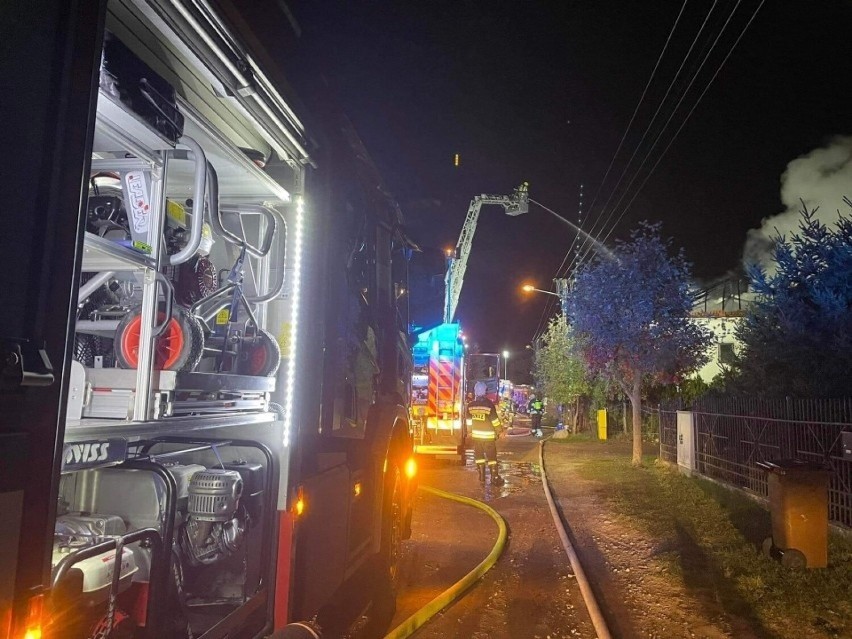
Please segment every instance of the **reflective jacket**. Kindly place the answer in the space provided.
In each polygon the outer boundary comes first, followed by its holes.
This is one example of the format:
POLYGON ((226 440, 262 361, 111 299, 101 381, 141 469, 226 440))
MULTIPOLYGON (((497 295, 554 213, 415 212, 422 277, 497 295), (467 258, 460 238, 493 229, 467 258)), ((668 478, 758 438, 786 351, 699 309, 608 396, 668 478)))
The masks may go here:
POLYGON ((474 400, 467 405, 467 418, 466 422, 470 430, 472 439, 487 440, 493 440, 497 439, 498 429, 501 423, 497 412, 495 406, 492 401, 484 397, 481 397, 474 400))
POLYGON ((544 410, 543 403, 541 400, 536 399, 529 402, 528 409, 529 414, 543 414, 544 410))

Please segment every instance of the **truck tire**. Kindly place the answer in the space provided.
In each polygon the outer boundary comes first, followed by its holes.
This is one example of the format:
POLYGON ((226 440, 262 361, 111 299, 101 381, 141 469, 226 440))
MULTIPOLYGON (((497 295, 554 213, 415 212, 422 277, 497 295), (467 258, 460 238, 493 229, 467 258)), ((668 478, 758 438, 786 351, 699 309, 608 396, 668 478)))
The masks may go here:
MULTIPOLYGON (((154 370, 189 371, 197 365, 197 359, 203 347, 203 331, 200 335, 201 343, 198 343, 199 335, 197 320, 184 308, 175 306, 167 326, 155 341, 154 370), (196 357, 194 362, 191 357, 196 357)), ((138 366, 139 345, 141 334, 141 308, 137 307, 126 314, 117 327, 114 340, 115 359, 121 368, 134 369, 138 366)), ((163 311, 157 314, 161 322, 163 318, 163 311)))
POLYGON ((398 587, 401 558, 401 544, 404 530, 402 495, 402 474, 396 463, 391 462, 388 466, 385 483, 385 500, 382 519, 382 533, 379 557, 381 569, 384 573, 391 591, 395 593, 398 587))

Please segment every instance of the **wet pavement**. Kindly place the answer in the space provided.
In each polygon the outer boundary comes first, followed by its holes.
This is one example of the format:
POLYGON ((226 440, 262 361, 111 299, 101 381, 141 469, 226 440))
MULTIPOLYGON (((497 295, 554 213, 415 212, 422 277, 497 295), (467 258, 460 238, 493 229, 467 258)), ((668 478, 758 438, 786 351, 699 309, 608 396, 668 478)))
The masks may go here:
MULTIPOLYGON (((423 484, 485 501, 503 516, 509 528, 509 541, 499 561, 465 596, 433 619, 416 633, 417 638, 500 639, 552 639, 595 636, 563 549, 554 527, 541 484, 538 440, 530 436, 502 437, 497 444, 501 473, 506 480, 504 486, 481 485, 471 457, 463 467, 458 461, 422 460, 420 480, 423 484)), ((411 541, 406 543, 395 625, 433 598, 484 559, 496 541, 497 529, 490 517, 474 508, 422 494, 418 498, 411 541)), ((516 420, 517 432, 528 425, 516 420)))

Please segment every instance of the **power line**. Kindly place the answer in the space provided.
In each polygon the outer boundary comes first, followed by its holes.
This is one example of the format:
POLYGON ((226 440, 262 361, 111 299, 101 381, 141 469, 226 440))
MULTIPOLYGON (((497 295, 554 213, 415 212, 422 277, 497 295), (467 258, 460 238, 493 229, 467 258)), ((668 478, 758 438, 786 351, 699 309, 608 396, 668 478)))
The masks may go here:
MULTIPOLYGON (((679 127, 629 202, 628 206, 620 214, 601 241, 605 242, 610 237, 632 203, 660 162, 712 84, 742 38, 766 0, 762 0, 745 26, 704 88, 689 112, 682 121, 679 127)), ((742 1, 738 0, 701 64, 660 132, 628 185, 611 212, 614 213, 638 176, 642 168, 650 157, 660 138, 682 103, 713 51, 742 1)), ((591 247, 586 250, 581 258, 580 263, 588 257, 591 247)), ((604 230, 600 229, 598 239, 604 230)), ((572 263, 569 268, 575 265, 572 263)))
MULTIPOLYGON (((578 201, 578 223, 574 225, 564 217, 548 207, 530 198, 530 202, 535 204, 544 209, 561 220, 575 227, 577 231, 575 239, 585 232, 582 231, 584 187, 582 182, 580 185, 578 201)), ((546 319, 551 312, 554 302, 549 296, 539 319, 533 339, 534 342, 546 328, 547 324, 546 319)), ((568 252, 563 260, 563 265, 571 251, 570 247, 568 252)), ((562 265, 557 269, 557 274, 562 265)))
POLYGON ((628 134, 661 62, 687 5, 688 0, 685 0, 670 31, 649 78, 638 101, 625 130, 600 184, 594 196, 588 212, 592 212, 598 197, 628 134))
POLYGON ((609 237, 618 223, 623 217, 645 185, 687 122, 729 58, 757 15, 764 4, 766 0, 761 0, 759 4, 714 74, 684 119, 681 124, 648 173, 620 215, 615 224, 607 235, 603 240, 605 242, 609 237))
MULTIPOLYGON (((718 3, 718 0, 714 0, 698 31, 692 41, 677 70, 669 84, 652 117, 628 161, 625 165, 617 181, 599 214, 595 224, 589 234, 595 233, 597 222, 601 220, 611 201, 617 191, 646 138, 651 130, 682 72, 718 3)), ((606 227, 613 215, 613 209, 609 209, 609 214, 598 229, 599 233, 606 227)), ((668 121, 659 132, 658 137, 664 132, 668 121)), ((676 111, 680 103, 678 103, 671 115, 676 111)), ((688 91, 689 86, 681 97, 688 91)), ((637 170, 641 170, 641 166, 637 170)))
POLYGON ((717 35, 708 51, 705 54, 701 62, 668 118, 652 143, 650 148, 646 154, 627 186, 624 190, 614 206, 610 211, 609 219, 618 208, 624 197, 631 187, 639 175, 646 162, 653 152, 660 139, 665 132, 678 110, 712 54, 716 46, 730 23, 742 0, 737 0, 736 4, 717 35))

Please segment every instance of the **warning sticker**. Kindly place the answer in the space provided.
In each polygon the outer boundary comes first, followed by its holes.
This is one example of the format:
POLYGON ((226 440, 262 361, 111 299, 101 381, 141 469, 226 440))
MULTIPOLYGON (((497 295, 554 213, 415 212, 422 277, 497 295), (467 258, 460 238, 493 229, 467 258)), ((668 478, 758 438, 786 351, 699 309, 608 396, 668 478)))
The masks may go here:
POLYGON ((291 330, 292 326, 291 323, 283 323, 277 337, 277 341, 281 352, 282 359, 286 359, 290 356, 291 334, 291 330))
POLYGON ((224 325, 228 324, 230 314, 229 309, 225 308, 217 313, 215 321, 217 325, 224 325))
POLYGON ((125 174, 125 181, 129 198, 130 216, 134 232, 142 234, 147 233, 150 225, 150 206, 149 195, 146 188, 144 175, 142 171, 130 171, 125 174))

